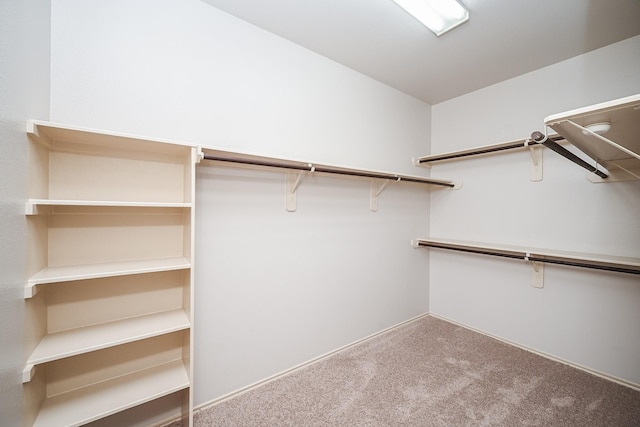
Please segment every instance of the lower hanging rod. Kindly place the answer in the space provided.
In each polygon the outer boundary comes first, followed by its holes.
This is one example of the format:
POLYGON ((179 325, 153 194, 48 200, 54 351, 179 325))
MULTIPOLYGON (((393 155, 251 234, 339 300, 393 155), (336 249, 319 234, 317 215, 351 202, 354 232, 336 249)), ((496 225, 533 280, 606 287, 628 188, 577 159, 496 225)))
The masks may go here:
POLYGON ((528 261, 548 263, 569 266, 624 273, 633 274, 640 274, 640 267, 632 263, 628 265, 620 264, 613 264, 605 261, 589 260, 549 254, 532 253, 519 250, 507 249, 495 249, 486 247, 455 243, 433 241, 429 240, 418 240, 415 244, 419 247, 425 247, 486 255, 505 258, 518 259, 528 261))
POLYGON ((536 131, 532 133, 531 137, 534 142, 541 144, 580 166, 604 179, 608 178, 607 174, 598 169, 597 165, 593 166, 557 143, 556 141, 564 138, 553 139, 548 137, 540 131, 536 131))
POLYGON ((308 163, 301 163, 297 164, 291 163, 281 163, 269 160, 243 159, 244 158, 216 156, 205 154, 204 160, 241 164, 265 167, 269 167, 294 170, 335 174, 351 176, 371 178, 418 183, 454 188, 455 184, 449 181, 440 180, 394 174, 352 169, 345 169, 308 163))

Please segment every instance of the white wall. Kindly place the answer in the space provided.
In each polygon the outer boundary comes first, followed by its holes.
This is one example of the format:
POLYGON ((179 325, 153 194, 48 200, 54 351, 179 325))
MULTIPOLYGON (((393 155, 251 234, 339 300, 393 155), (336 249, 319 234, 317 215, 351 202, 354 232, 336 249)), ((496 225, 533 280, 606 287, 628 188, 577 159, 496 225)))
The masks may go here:
MULTIPOLYGON (((54 0, 52 4, 52 70, 51 111, 52 121, 195 142, 211 146, 316 161, 426 175, 411 164, 412 157, 429 151, 430 106, 282 39, 236 19, 198 0, 175 0, 149 1, 54 0)), ((303 181, 298 191, 298 212, 285 212, 285 183, 281 173, 199 167, 197 185, 195 402, 201 404, 427 311, 428 303, 427 283, 428 256, 411 248, 410 239, 428 234, 428 192, 421 186, 391 184, 382 194, 378 213, 369 212, 369 183, 365 180, 311 177, 303 181)))
MULTIPOLYGON (((640 323, 640 284, 637 276, 546 265, 544 289, 534 289, 529 285, 531 269, 523 263, 478 256, 432 250, 430 256, 430 310, 434 313, 517 343, 636 384, 640 384, 640 335, 637 328, 640 323)), ((529 179, 530 157, 526 151, 451 162, 435 166, 432 173, 464 180, 464 187, 460 191, 433 193, 431 197, 431 236, 436 237, 635 257, 640 256, 640 182, 593 184, 586 179, 586 171, 549 150, 544 151, 544 181, 532 183, 529 179)), ((610 46, 433 106, 432 153, 527 138, 535 130, 543 130, 543 119, 548 115, 640 92, 640 36, 610 46)))
POLYGON ((22 391, 21 373, 24 366, 23 341, 23 291, 25 283, 26 231, 24 204, 26 197, 26 175, 27 153, 26 119, 47 119, 49 103, 49 49, 50 5, 48 0, 27 0, 18 2, 0 1, 0 107, 0 332, 0 426, 21 426, 22 391))
POLYGON ((295 213, 285 212, 285 188, 283 174, 275 172, 252 172, 201 167, 199 171, 197 192, 198 208, 196 258, 197 265, 196 346, 198 350, 196 362, 196 397, 201 403, 204 396, 219 396, 284 370, 427 311, 427 255, 410 247, 410 240, 428 232, 425 226, 428 196, 426 190, 412 186, 392 186, 381 193, 379 212, 369 212, 369 185, 367 181, 326 177, 310 177, 303 180, 297 192, 298 208, 295 213))
POLYGON ((148 1, 53 0, 53 20, 51 114, 56 121, 110 129, 125 129, 133 133, 185 140, 222 147, 311 160, 418 173, 411 163, 411 157, 427 148, 430 106, 272 34, 230 16, 198 0, 162 0, 153 2, 153 10, 148 1))

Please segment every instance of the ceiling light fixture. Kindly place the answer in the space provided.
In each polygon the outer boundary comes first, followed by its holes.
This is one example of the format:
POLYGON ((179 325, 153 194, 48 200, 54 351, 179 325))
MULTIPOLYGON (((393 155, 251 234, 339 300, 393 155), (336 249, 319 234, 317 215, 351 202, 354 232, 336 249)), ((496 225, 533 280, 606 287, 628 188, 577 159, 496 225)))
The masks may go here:
POLYGON ((588 135, 592 132, 601 135, 606 133, 610 130, 611 126, 611 122, 599 122, 601 123, 596 123, 584 126, 586 130, 582 130, 583 134, 588 135), (591 132, 586 132, 589 131, 591 132))
POLYGON ((469 12, 463 5, 456 0, 392 0, 415 18, 427 27, 438 36, 447 32, 466 22, 469 18, 469 12))

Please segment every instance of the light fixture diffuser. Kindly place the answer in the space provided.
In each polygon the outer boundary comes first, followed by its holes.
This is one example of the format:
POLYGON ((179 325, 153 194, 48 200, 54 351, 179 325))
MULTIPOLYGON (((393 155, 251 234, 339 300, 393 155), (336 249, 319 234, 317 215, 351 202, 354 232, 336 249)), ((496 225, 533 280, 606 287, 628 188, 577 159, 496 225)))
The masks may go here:
POLYGON ((427 27, 438 36, 442 35, 465 22, 469 19, 469 12, 463 5, 456 0, 392 0, 415 18, 427 27))

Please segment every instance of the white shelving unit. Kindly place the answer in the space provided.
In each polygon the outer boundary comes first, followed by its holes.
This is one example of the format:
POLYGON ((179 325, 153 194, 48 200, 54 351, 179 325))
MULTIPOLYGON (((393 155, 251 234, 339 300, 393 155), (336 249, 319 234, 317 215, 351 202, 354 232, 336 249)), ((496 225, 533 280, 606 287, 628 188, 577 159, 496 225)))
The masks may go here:
POLYGON ((640 94, 638 94, 578 109, 552 115, 545 118, 545 124, 551 128, 588 156, 597 164, 604 166, 610 172, 610 176, 605 179, 589 174, 589 179, 594 182, 609 182, 640 179, 640 94), (603 134, 592 131, 591 125, 603 124, 603 134))
MULTIPOLYGON (((28 220, 28 278, 25 288, 27 358, 24 371, 25 426, 78 426, 99 420, 108 423, 108 417, 125 410, 139 412, 137 418, 146 419, 145 403, 173 395, 174 407, 166 408, 165 418, 181 417, 188 425, 192 425, 193 283, 193 242, 195 165, 200 158, 197 146, 43 122, 33 121, 27 126, 30 137, 30 188, 25 210, 28 220)), ((157 414, 150 413, 149 422, 158 422, 157 414)))

